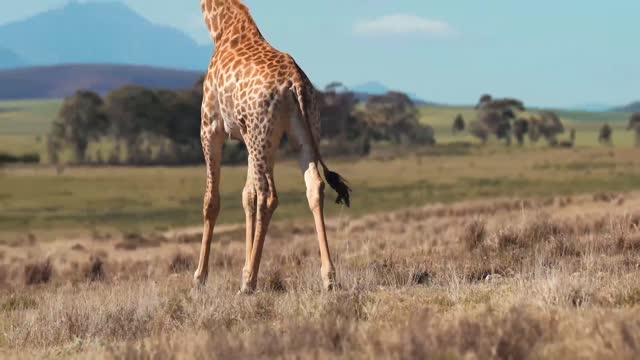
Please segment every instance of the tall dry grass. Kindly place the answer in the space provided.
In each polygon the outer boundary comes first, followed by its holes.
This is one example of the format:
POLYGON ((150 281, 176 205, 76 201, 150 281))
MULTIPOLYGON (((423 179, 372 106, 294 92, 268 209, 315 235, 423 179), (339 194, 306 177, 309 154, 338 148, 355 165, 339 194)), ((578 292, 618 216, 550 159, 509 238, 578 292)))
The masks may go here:
POLYGON ((258 294, 254 296, 237 296, 244 251, 242 232, 235 230, 217 236, 213 251, 209 285, 202 291, 191 288, 191 275, 199 244, 177 233, 150 247, 149 240, 159 235, 129 234, 122 239, 57 241, 25 247, 0 246, 0 357, 123 358, 176 359, 207 358, 397 358, 486 359, 587 358, 636 359, 640 353, 640 204, 639 194, 622 194, 612 197, 592 196, 538 200, 497 200, 418 208, 354 219, 331 220, 328 225, 341 288, 333 293, 321 292, 319 255, 311 223, 276 223, 266 244, 258 294), (27 280, 24 269, 47 261, 52 270, 48 282, 27 280), (121 246, 123 240, 144 246, 121 246))

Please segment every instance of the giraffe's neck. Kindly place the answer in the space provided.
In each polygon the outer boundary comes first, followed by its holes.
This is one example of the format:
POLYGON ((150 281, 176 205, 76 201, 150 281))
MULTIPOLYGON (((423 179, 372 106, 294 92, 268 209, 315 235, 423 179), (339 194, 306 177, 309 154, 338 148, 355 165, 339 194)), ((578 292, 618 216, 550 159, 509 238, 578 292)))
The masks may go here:
POLYGON ((258 38, 264 40, 255 22, 249 12, 248 8, 239 0, 201 0, 201 4, 205 22, 216 47, 217 48, 223 47, 226 43, 236 39, 238 42, 240 39, 245 40, 251 38, 258 38))

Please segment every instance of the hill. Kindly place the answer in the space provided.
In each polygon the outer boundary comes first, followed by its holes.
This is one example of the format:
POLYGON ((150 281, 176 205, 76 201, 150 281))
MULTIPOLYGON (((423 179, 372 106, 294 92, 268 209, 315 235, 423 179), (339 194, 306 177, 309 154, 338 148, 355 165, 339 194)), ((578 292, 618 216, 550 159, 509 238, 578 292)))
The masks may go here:
POLYGON ((212 51, 212 46, 201 46, 185 33, 172 27, 158 25, 152 23, 120 2, 102 2, 82 3, 72 2, 64 7, 47 11, 26 19, 0 26, 0 44, 20 56, 26 62, 35 66, 71 63, 114 63, 156 66, 161 67, 206 70, 212 51))
POLYGON ((612 111, 625 112, 640 112, 640 101, 635 101, 637 102, 634 102, 625 106, 622 106, 618 108, 616 108, 612 111))
POLYGON ((569 110, 571 110, 580 112, 584 112, 601 113, 608 112, 611 108, 611 106, 603 103, 587 103, 580 105, 576 106, 569 110))
POLYGON ((0 48, 0 69, 14 68, 23 66, 27 63, 21 58, 14 52, 8 49, 0 48))
POLYGON ((103 94, 125 85, 137 85, 152 88, 183 89, 192 87, 203 73, 196 71, 186 71, 145 66, 125 65, 59 65, 55 66, 32 67, 9 70, 0 70, 0 100, 21 99, 39 99, 62 98, 72 94, 79 89, 88 89, 103 94))

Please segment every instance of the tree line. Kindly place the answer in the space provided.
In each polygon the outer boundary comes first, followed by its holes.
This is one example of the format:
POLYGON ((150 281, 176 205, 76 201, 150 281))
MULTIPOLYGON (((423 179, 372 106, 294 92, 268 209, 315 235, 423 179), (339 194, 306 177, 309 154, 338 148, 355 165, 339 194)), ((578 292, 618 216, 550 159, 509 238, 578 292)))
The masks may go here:
MULTIPOLYGON (((59 164, 62 151, 71 152, 72 163, 83 164, 170 165, 200 163, 204 161, 200 144, 200 124, 203 77, 193 88, 181 91, 159 90, 133 86, 127 86, 116 90, 103 97, 91 91, 82 90, 65 99, 47 139, 47 150, 50 162, 59 164), (88 151, 92 143, 104 144, 90 156, 88 151)), ((369 97, 363 104, 354 94, 338 83, 333 83, 321 92, 323 152, 329 155, 367 155, 374 143, 386 142, 393 144, 420 145, 433 145, 435 141, 433 128, 420 124, 418 108, 407 95, 397 92, 369 97)), ((225 147, 223 163, 234 164, 246 161, 247 153, 243 144, 230 141, 225 147)), ((286 138, 283 147, 287 145, 286 138)))
MULTIPOLYGON (((454 118, 452 125, 452 133, 457 134, 466 130, 484 144, 488 141, 491 136, 504 141, 507 146, 511 145, 514 138, 519 146, 523 146, 527 138, 533 145, 544 139, 550 147, 574 147, 576 136, 576 129, 570 130, 568 139, 561 140, 557 138, 567 130, 556 112, 545 110, 525 114, 526 109, 522 101, 510 98, 494 99, 491 95, 485 94, 480 99, 475 108, 476 112, 476 119, 467 124, 461 113, 454 118)), ((613 130, 609 124, 602 124, 598 134, 598 141, 604 145, 612 145, 613 130)), ((629 121, 628 130, 634 131, 636 135, 636 146, 640 148, 640 112, 632 115, 629 121)))
POLYGON ((94 92, 81 90, 74 95, 65 99, 48 137, 47 146, 50 161, 54 163, 58 161, 60 151, 66 148, 71 150, 73 162, 77 163, 142 164, 152 163, 156 161, 165 163, 180 162, 195 162, 199 156, 194 153, 199 143, 199 123, 202 92, 198 87, 182 91, 157 90, 134 86, 126 86, 109 93, 104 99, 94 92), (111 147, 105 148, 106 154, 101 148, 91 160, 87 153, 90 143, 99 141, 109 139, 111 147))
MULTIPOLYGON (((125 86, 102 97, 93 91, 81 90, 65 99, 46 141, 49 162, 56 164, 61 162, 61 152, 66 151, 71 154, 71 162, 78 164, 143 165, 174 165, 203 163, 200 141, 200 124, 203 76, 192 88, 180 91, 150 89, 137 86, 125 86), (92 143, 98 144, 92 152, 88 151, 92 143)), ((321 91, 322 151, 327 155, 366 155, 378 144, 410 146, 433 146, 436 142, 435 133, 432 127, 420 122, 419 109, 407 95, 399 92, 391 92, 362 99, 340 83, 334 82, 321 91)), ((560 141, 557 137, 565 132, 565 127, 557 114, 551 111, 527 112, 523 102, 512 98, 496 99, 487 94, 482 96, 475 107, 476 118, 468 124, 461 114, 453 120, 452 131, 456 133, 467 131, 483 143, 494 137, 510 146, 514 140, 520 147, 528 140, 533 144, 543 139, 551 147, 573 147, 575 140, 575 129, 571 130, 569 139, 560 141)), ((229 141, 225 146, 223 164, 236 164, 246 162, 247 152, 243 143, 229 141)), ((631 116, 628 129, 636 132, 636 143, 640 147, 640 113, 631 116)), ((601 128, 598 141, 610 145, 613 131, 606 123, 601 128)), ((282 145, 287 155, 287 142, 285 138, 282 145)))
POLYGON ((463 116, 459 115, 453 120, 452 131, 458 133, 467 129, 471 135, 477 138, 484 144, 492 137, 504 141, 506 145, 511 145, 514 137, 518 145, 523 146, 527 136, 531 143, 536 143, 541 139, 545 139, 550 146, 556 146, 561 145, 557 136, 565 131, 563 123, 555 113, 550 111, 542 111, 531 113, 527 116, 523 115, 526 110, 524 103, 520 100, 511 98, 495 99, 490 95, 486 94, 481 96, 475 108, 477 116, 475 120, 466 125, 463 116))

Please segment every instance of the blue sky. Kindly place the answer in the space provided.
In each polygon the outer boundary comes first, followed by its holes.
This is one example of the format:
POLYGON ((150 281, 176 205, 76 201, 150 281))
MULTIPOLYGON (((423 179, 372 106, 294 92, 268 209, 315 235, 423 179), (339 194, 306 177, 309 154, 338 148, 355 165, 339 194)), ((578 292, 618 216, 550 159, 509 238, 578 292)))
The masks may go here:
MULTIPOLYGON (((336 79, 350 85, 376 80, 392 88, 414 93, 427 100, 457 104, 474 103, 481 93, 522 98, 528 105, 561 107, 600 103, 616 105, 640 99, 640 48, 638 40, 637 16, 640 12, 640 0, 539 0, 534 2, 519 0, 320 0, 245 0, 266 37, 277 47, 292 54, 319 86, 336 79)), ((182 29, 200 42, 209 41, 201 17, 198 0, 123 0, 126 4, 153 22, 171 25, 182 29)), ((48 8, 61 6, 69 0, 22 0, 5 2, 0 13, 0 23, 23 18, 48 8)))

